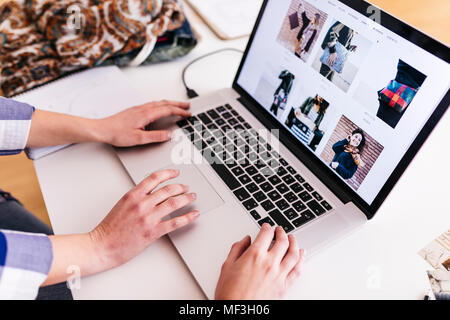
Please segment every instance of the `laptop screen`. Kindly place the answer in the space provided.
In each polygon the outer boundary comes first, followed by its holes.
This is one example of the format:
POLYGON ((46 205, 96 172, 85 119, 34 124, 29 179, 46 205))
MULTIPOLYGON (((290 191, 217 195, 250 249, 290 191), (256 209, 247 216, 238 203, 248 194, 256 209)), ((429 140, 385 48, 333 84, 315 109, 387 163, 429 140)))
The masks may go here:
POLYGON ((299 144, 303 144, 336 175, 347 183, 368 205, 372 203, 445 95, 450 87, 450 69, 449 64, 378 24, 375 9, 373 20, 336 0, 273 0, 268 2, 236 82, 297 139, 299 144))

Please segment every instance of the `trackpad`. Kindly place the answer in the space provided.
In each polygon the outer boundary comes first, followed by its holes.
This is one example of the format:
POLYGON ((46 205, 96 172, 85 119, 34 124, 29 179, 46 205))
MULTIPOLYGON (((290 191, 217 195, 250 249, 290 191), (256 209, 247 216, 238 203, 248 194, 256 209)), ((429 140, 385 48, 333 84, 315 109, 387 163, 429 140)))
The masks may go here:
POLYGON ((193 204, 183 208, 171 214, 169 218, 176 217, 187 213, 193 210, 198 210, 201 216, 202 215, 211 211, 223 205, 224 203, 223 199, 217 193, 214 188, 198 169, 195 165, 176 165, 160 169, 175 169, 180 171, 180 175, 175 179, 170 180, 160 187, 171 184, 183 184, 189 186, 189 193, 197 193, 197 199, 193 204))

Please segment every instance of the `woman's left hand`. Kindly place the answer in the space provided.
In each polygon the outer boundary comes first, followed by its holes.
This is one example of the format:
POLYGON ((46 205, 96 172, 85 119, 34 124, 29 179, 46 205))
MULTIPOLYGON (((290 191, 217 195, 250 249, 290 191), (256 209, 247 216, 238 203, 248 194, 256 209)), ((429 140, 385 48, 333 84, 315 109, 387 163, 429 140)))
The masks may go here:
POLYGON ((155 131, 146 131, 144 127, 162 118, 170 116, 190 117, 191 113, 187 110, 190 108, 190 103, 164 100, 158 102, 152 102, 139 106, 131 108, 107 118, 99 120, 98 126, 101 131, 101 140, 114 146, 119 147, 127 147, 163 142, 170 140, 172 136, 172 132, 167 130, 155 131))
POLYGON ((339 163, 337 162, 332 162, 331 165, 332 168, 335 169, 339 166, 339 163))

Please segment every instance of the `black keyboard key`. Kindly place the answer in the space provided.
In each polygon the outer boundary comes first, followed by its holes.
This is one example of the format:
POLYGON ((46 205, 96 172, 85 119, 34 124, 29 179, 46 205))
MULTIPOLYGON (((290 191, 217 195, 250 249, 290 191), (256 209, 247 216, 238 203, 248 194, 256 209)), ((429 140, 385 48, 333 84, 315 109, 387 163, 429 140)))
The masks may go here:
POLYGON ((253 211, 250 211, 251 216, 256 220, 262 219, 261 218, 261 217, 257 211, 255 210, 251 210, 253 211))
POLYGON ((316 200, 320 202, 321 200, 322 202, 323 198, 319 193, 315 191, 315 192, 312 193, 312 195, 316 200))
POLYGON ((322 201, 321 203, 324 208, 328 211, 332 210, 333 209, 331 205, 326 201, 322 201))
POLYGON ((299 193, 304 190, 304 187, 298 183, 296 183, 290 186, 292 190, 296 193, 299 193))
POLYGON ((312 196, 307 192, 305 191, 301 193, 300 194, 299 196, 302 201, 306 202, 312 199, 312 196))
POLYGON ((267 211, 269 211, 275 208, 275 205, 269 200, 267 200, 263 202, 262 201, 261 206, 267 211))
POLYGON ((314 190, 310 184, 308 183, 307 183, 303 184, 303 185, 308 192, 310 192, 314 191, 314 190))
POLYGON ((255 152, 251 152, 248 156, 248 159, 252 162, 254 162, 258 160, 258 157, 256 153, 255 152))
POLYGON ((251 178, 246 174, 243 175, 238 178, 240 182, 244 185, 249 183, 251 182, 251 178))
POLYGON ((218 130, 218 125, 217 127, 214 123, 210 123, 212 124, 207 125, 207 128, 212 131, 218 130))
POLYGON ((225 104, 225 108, 227 108, 229 110, 233 110, 232 106, 229 104, 225 104))
POLYGON ((233 169, 232 170, 232 171, 235 176, 239 176, 243 174, 244 174, 244 172, 242 168, 238 167, 237 167, 233 169))
POLYGON ((327 211, 315 200, 313 200, 309 202, 308 201, 307 205, 312 211, 314 213, 318 216, 319 216, 325 213, 327 211))
MULTIPOLYGON (((285 159, 281 158, 280 157, 279 162, 284 166, 288 166, 288 163, 285 159)), ((295 170, 294 173, 295 175, 295 170)))
POLYGON ((256 208, 257 206, 258 208, 258 205, 256 201, 254 199, 250 198, 251 199, 244 201, 246 202, 243 202, 244 207, 249 211, 250 211, 256 208))
POLYGON ((297 181, 290 175, 287 175, 282 178, 282 179, 285 183, 289 185, 297 181))
POLYGON ((261 183, 265 182, 265 178, 260 174, 256 174, 258 175, 255 175, 252 177, 254 181, 258 184, 263 184, 261 183))
POLYGON ((258 171, 254 166, 250 166, 248 167, 244 170, 248 173, 246 174, 253 175, 259 172, 258 171))
MULTIPOLYGON (((202 140, 200 140, 195 143, 194 144, 195 147, 200 151, 204 150, 209 146, 202 140)), ((209 163, 211 163, 210 161, 209 163)))
POLYGON ((282 211, 283 211, 289 208, 289 204, 285 201, 287 200, 282 199, 280 200, 275 203, 278 208, 282 211))
POLYGON ((290 203, 292 203, 298 200, 298 197, 292 192, 290 192, 285 195, 284 196, 286 200, 290 203))
POLYGON ((261 191, 258 192, 254 194, 254 198, 259 202, 262 202, 267 199, 267 196, 261 191))
POLYGON ((265 192, 268 192, 272 190, 273 188, 273 186, 268 182, 266 182, 260 185, 261 189, 265 192))
POLYGON ((225 183, 228 187, 229 189, 233 190, 239 187, 240 185, 239 181, 235 178, 225 165, 215 162, 211 164, 212 167, 225 183))
MULTIPOLYGON (((250 193, 254 193, 258 191, 259 190, 258 186, 254 183, 251 183, 247 185, 246 188, 250 193)), ((255 195, 256 200, 260 201, 256 198, 256 197, 255 195)))
POLYGON ((207 113, 202 113, 198 115, 198 117, 200 120, 201 121, 206 125, 210 124, 211 122, 212 124, 212 120, 205 114, 207 113))
POLYGON ((264 153, 260 153, 260 157, 265 161, 267 161, 272 158, 271 157, 270 153, 266 152, 262 152, 264 153))
POLYGON ((232 118, 232 115, 228 112, 226 112, 222 114, 222 116, 224 119, 228 119, 232 118))
POLYGON ((272 185, 276 186, 277 184, 281 183, 281 179, 277 176, 273 176, 269 178, 268 179, 272 185))
POLYGON ((292 220, 298 217, 299 216, 298 213, 293 209, 291 208, 287 210, 283 213, 289 220, 292 220))
POLYGON ((299 215, 301 217, 293 221, 294 226, 297 228, 314 219, 315 218, 313 214, 308 210, 299 215))
POLYGON ((277 186, 276 187, 277 190, 282 194, 283 194, 289 191, 289 189, 286 185, 286 184, 283 183, 277 186))
POLYGON ((282 227, 286 233, 290 232, 290 231, 294 230, 294 228, 286 218, 284 217, 280 211, 276 209, 276 210, 269 212, 270 217, 275 221, 275 223, 282 227))
POLYGON ((263 219, 259 221, 258 220, 258 224, 261 226, 265 223, 267 223, 271 225, 272 227, 276 225, 275 224, 270 217, 267 217, 263 219))
POLYGON ((293 167, 289 166, 285 169, 289 170, 287 171, 293 175, 296 175, 297 173, 295 169, 293 167))
POLYGON ((269 198, 273 201, 276 201, 280 199, 281 197, 281 196, 278 192, 274 190, 274 191, 269 192, 268 194, 269 198))
POLYGON ((219 114, 214 110, 209 110, 211 111, 207 111, 207 114, 213 119, 215 119, 220 118, 219 114))
POLYGON ((194 133, 194 128, 190 126, 186 126, 188 127, 185 127, 181 130, 183 130, 184 134, 188 135, 194 133))
POLYGON ((240 121, 242 123, 246 122, 244 118, 242 116, 238 116, 237 118, 239 122, 240 121))
POLYGON ((189 122, 189 123, 193 125, 198 123, 200 122, 198 118, 194 116, 190 117, 186 120, 189 122))
POLYGON ((280 167, 276 170, 275 170, 280 177, 281 177, 288 173, 284 167, 280 167))
POLYGON ((268 177, 272 176, 274 173, 269 167, 265 167, 261 169, 260 168, 260 173, 265 176, 268 177))
POLYGON ((218 126, 221 127, 226 124, 225 120, 221 119, 222 118, 217 118, 215 121, 218 126))
POLYGON ((296 178, 298 182, 303 183, 305 182, 305 179, 301 176, 298 174, 294 176, 296 177, 294 178, 296 178))
POLYGON ((238 117, 236 116, 239 116, 238 112, 234 110, 231 110, 231 112, 234 116, 238 117))
POLYGON ((301 201, 298 201, 292 205, 298 213, 299 212, 300 212, 306 209, 307 208, 305 204, 301 201))
POLYGON ((238 124, 239 122, 234 118, 232 118, 228 120, 228 123, 232 126, 234 126, 238 124))
POLYGON ((188 126, 188 121, 185 119, 181 120, 176 123, 180 128, 187 126, 188 126))
POLYGON ((215 109, 220 113, 222 113, 226 111, 225 107, 222 106, 215 109))
POLYGON ((234 192, 235 195, 241 202, 247 200, 249 197, 250 199, 250 194, 243 188, 241 188, 235 191, 234 192))

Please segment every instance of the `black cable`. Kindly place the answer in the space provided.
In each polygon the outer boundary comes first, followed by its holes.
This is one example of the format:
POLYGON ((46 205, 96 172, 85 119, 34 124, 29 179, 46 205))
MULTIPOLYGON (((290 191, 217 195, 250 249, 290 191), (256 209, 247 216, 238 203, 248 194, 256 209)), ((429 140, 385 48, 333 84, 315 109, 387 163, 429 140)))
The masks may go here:
POLYGON ((186 73, 189 68, 194 64, 199 61, 210 56, 223 52, 228 51, 240 52, 242 55, 243 51, 238 49, 232 48, 225 48, 223 49, 217 50, 207 54, 201 56, 195 59, 185 66, 182 73, 182 80, 184 85, 186 89, 187 95, 190 98, 194 98, 199 96, 196 91, 187 86, 186 79, 186 73))

